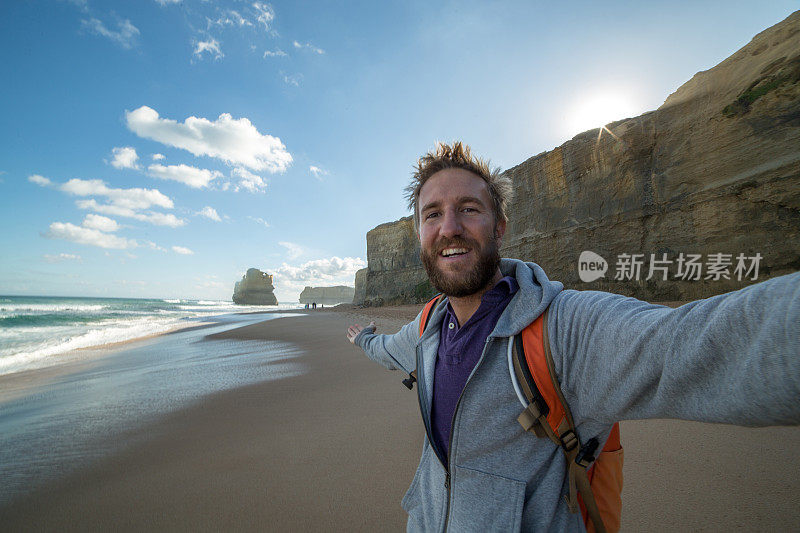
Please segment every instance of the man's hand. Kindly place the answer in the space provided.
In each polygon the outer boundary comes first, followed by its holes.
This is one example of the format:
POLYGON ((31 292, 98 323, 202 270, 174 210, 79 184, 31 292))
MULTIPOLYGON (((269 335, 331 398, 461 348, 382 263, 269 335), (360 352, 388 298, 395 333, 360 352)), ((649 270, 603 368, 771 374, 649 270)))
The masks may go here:
MULTIPOLYGON (((353 344, 356 337, 364 328, 356 324, 349 326, 347 333, 347 339, 353 344)), ((374 321, 367 326, 369 328, 371 327, 375 332, 376 327, 374 321)))

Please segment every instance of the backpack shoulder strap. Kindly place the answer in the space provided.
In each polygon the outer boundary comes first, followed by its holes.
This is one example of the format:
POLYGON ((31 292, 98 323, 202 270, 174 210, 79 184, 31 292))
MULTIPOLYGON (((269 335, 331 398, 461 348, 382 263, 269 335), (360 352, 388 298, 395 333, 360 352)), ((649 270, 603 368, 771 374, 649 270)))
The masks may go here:
MULTIPOLYGON (((552 356, 548 362, 549 344, 546 333, 546 311, 514 338, 516 355, 514 369, 527 370, 531 380, 526 384, 528 376, 523 372, 522 379, 518 379, 523 388, 529 388, 532 397, 528 398, 528 402, 537 404, 538 414, 530 410, 526 409, 529 415, 536 415, 525 424, 520 420, 526 430, 540 422, 540 416, 544 417, 546 424, 557 439, 562 433, 569 429, 570 424, 557 377, 551 371, 550 363, 552 356)), ((546 432, 540 436, 547 436, 546 432)))
POLYGON ((587 468, 592 464, 598 445, 597 438, 590 439, 585 445, 581 445, 570 410, 564 397, 556 373, 547 333, 547 311, 523 330, 514 340, 513 366, 518 381, 529 404, 517 419, 526 431, 532 431, 539 437, 547 437, 562 449, 567 459, 570 494, 566 500, 571 512, 577 513, 579 509, 578 492, 580 494, 595 530, 602 533, 606 532, 587 474, 587 468))
MULTIPOLYGON (((426 303, 423 309, 420 320, 419 331, 419 336, 421 338, 428 324, 430 316, 439 303, 444 299, 444 295, 440 293, 426 303)), ((417 380, 417 373, 415 369, 409 373, 409 377, 401 381, 409 390, 412 390, 414 384, 417 380)))
POLYGON ((426 303, 425 307, 423 309, 420 321, 419 330, 419 335, 421 338, 427 326, 430 316, 432 312, 438 304, 444 297, 444 295, 440 293, 426 303))

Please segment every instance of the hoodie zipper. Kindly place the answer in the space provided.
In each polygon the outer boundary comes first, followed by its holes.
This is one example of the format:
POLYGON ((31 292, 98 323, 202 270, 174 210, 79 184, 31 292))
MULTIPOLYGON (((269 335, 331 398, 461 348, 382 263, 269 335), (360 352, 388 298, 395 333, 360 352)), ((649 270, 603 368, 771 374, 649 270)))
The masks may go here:
MULTIPOLYGON (((432 437, 432 431, 430 423, 430 419, 422 393, 422 384, 424 383, 422 359, 421 354, 421 348, 418 344, 417 349, 417 367, 419 375, 417 385, 418 399, 428 440, 436 455, 443 467, 446 475, 445 480, 446 498, 445 521, 442 531, 446 533, 449 520, 449 515, 451 491, 451 475, 448 460, 444 459, 442 452, 436 446, 432 437)), ((455 420, 461 400, 476 370, 483 360, 491 337, 487 337, 481 356, 469 376, 458 398, 451 420, 451 430, 448 442, 448 449, 452 458, 452 445, 455 420)))

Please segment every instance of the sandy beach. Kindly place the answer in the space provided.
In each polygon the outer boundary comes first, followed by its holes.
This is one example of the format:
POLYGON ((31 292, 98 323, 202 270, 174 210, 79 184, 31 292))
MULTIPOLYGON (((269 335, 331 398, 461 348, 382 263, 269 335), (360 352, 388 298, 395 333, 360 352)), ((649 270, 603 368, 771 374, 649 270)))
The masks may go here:
MULTIPOLYGON (((279 531, 403 531, 406 517, 399 503, 413 476, 424 436, 415 395, 402 386, 400 372, 390 372, 370 361, 344 338, 347 324, 376 321, 380 332, 394 332, 416 314, 418 306, 366 309, 343 306, 254 324, 207 336, 208 350, 221 341, 269 340, 296 346, 300 351, 295 360, 304 372, 279 379, 246 385, 206 395, 186 406, 109 437, 112 452, 19 496, 0 508, 0 522, 4 531, 164 531, 260 530, 279 531)), ((793 459, 800 444, 800 428, 744 428, 673 421, 624 422, 621 432, 626 453, 623 522, 624 531, 709 531, 796 530, 800 521, 800 485, 793 459)))

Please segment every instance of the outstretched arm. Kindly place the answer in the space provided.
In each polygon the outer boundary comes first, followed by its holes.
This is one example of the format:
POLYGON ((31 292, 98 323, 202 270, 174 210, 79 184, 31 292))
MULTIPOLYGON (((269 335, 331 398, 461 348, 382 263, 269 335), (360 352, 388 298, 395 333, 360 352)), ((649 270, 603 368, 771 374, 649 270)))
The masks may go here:
POLYGON ((651 418, 674 418, 755 426, 800 423, 800 272, 759 283, 737 291, 690 303, 674 309, 612 294, 593 291, 565 291, 556 298, 548 316, 548 330, 554 358, 564 392, 576 416, 610 423, 617 420, 651 418))
POLYGON ((401 369, 410 373, 416 366, 416 345, 418 341, 418 334, 420 317, 418 315, 414 321, 404 326, 396 333, 392 335, 379 335, 375 334, 376 327, 374 322, 363 328, 357 324, 352 325, 348 328, 347 337, 350 342, 362 348, 369 358, 392 370, 401 369))

